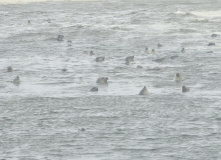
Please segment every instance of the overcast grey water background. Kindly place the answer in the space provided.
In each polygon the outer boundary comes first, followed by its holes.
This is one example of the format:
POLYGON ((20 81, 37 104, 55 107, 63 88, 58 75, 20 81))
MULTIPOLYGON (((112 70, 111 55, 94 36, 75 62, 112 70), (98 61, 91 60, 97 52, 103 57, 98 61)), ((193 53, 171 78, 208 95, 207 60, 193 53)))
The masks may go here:
POLYGON ((0 159, 18 159, 22 160, 41 159, 53 160, 58 159, 111 159, 124 160, 128 159, 175 160, 180 159, 221 160, 221 71, 220 65, 221 57, 221 1, 211 0, 185 1, 161 0, 159 1, 113 1, 79 2, 70 1, 56 2, 41 2, 21 4, 0 5, 0 138, 0 159), (96 79, 101 76, 109 77, 108 85, 100 86, 96 84, 96 79), (125 65, 124 58, 130 55, 135 55, 135 60, 130 66, 125 65), (183 76, 184 81, 177 83, 173 81, 174 75, 178 72, 183 76), (151 94, 147 96, 137 95, 145 85, 151 94), (144 52, 145 46, 155 50, 157 54, 151 55, 144 52), (13 85, 12 80, 18 75, 20 76, 21 82, 19 86, 13 85), (101 63, 95 62, 96 56, 106 56, 105 61, 101 63), (190 87, 190 92, 182 93, 181 88, 182 84, 190 87), (98 86, 99 90, 96 94, 88 90, 94 86, 98 86), (64 41, 56 41, 58 34, 64 34, 64 41), (6 68, 11 65, 15 71, 6 73, 6 68), (163 62, 157 62, 153 60, 165 57, 163 62), (90 49, 94 51, 95 56, 89 56, 90 49), (179 52, 184 46, 186 49, 186 53, 179 52), (215 42, 216 46, 207 46, 211 42, 215 42), (161 43, 163 47, 157 49, 157 43, 161 43), (68 46, 67 40, 72 40, 72 45, 68 46), (136 65, 143 65, 142 69, 137 69, 136 65), (217 38, 210 36, 214 33, 218 34, 217 38), (178 58, 172 59, 170 57, 178 54, 178 58), (66 68, 68 72, 62 72, 62 68, 66 68), (85 127, 85 131, 80 130, 85 127), (31 24, 26 23, 30 20, 31 24))

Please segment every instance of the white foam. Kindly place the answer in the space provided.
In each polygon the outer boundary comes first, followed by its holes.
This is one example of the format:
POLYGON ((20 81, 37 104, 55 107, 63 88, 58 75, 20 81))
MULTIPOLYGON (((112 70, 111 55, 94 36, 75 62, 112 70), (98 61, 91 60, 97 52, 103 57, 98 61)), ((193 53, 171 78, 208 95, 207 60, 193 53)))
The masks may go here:
POLYGON ((191 13, 197 16, 203 17, 207 17, 214 18, 221 17, 221 10, 216 10, 218 11, 195 11, 191 13))

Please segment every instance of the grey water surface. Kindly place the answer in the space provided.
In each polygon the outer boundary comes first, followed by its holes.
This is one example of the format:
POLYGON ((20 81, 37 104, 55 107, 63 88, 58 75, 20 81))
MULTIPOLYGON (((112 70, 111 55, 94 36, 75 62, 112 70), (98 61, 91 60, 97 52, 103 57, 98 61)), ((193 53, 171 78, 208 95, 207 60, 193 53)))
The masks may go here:
POLYGON ((40 159, 53 160, 57 159, 62 160, 88 159, 118 160, 221 160, 221 154, 221 54, 221 1, 217 0, 177 0, 140 0, 136 1, 116 0, 114 1, 76 1, 40 2, 20 4, 0 4, 0 138, 0 159, 8 159, 31 160, 40 159), (95 82, 100 77, 108 77, 108 85, 100 85, 95 82), (138 95, 140 91, 145 85, 150 93, 147 97, 138 95), (134 55, 134 61, 129 65, 125 65, 125 57, 134 55), (177 72, 183 77, 183 82, 175 82, 174 77, 177 72), (15 85, 11 82, 18 75, 21 81, 19 85, 15 85), (184 85, 190 88, 190 92, 182 93, 180 88, 184 85), (105 61, 96 63, 95 59, 100 56, 105 56, 105 61), (155 49, 156 54, 149 54, 144 51, 147 46, 149 50, 155 49), (57 41, 57 35, 64 35, 63 41, 57 41), (93 87, 98 87, 98 92, 88 92, 93 87), (7 66, 12 66, 13 72, 6 72, 7 66), (184 54, 180 52, 183 47, 187 50, 184 54), (92 49, 95 55, 88 55, 92 49), (164 46, 157 48, 158 42, 164 46), (209 43, 215 43, 215 46, 208 46, 209 43), (139 64, 144 68, 136 68, 139 64), (217 33, 217 37, 210 36, 217 33), (71 46, 68 41, 72 41, 71 46), (62 71, 65 67, 67 71, 62 71))

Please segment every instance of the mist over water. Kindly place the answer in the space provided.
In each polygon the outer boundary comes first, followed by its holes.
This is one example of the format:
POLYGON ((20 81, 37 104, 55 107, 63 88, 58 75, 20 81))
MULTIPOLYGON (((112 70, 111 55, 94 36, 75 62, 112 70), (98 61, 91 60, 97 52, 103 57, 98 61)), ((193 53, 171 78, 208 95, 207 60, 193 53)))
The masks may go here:
POLYGON ((46 1, 42 2, 14 1, 0 2, 0 63, 0 159, 126 159, 151 159, 155 160, 200 159, 221 159, 221 113, 221 70, 220 66, 221 54, 221 32, 220 28, 221 20, 221 2, 205 0, 195 1, 177 1, 173 0, 147 1, 121 1, 46 1), (108 77, 108 85, 100 85, 95 82, 100 77, 108 77), (139 92, 145 85, 151 94, 147 96, 138 96, 139 92), (134 61, 129 65, 125 65, 125 57, 134 55, 134 61), (177 72, 183 77, 183 82, 175 82, 174 77, 177 72), (20 76, 20 85, 15 85, 11 82, 16 76, 20 76), (190 92, 182 93, 180 88, 184 85, 190 88, 190 92), (150 50, 155 49, 156 54, 149 54, 144 51, 147 46, 150 50), (94 61, 97 56, 104 56, 105 60, 101 62, 94 61), (57 41, 57 35, 64 35, 63 41, 57 41), (98 87, 98 92, 88 92, 93 87, 98 87), (12 66, 13 72, 6 72, 7 66, 12 66), (181 48, 185 48, 186 52, 181 54, 181 48), (89 56, 91 49, 95 55, 89 56), (215 46, 208 46, 209 43, 215 43, 215 46), (159 42, 163 47, 156 47, 159 42), (217 33, 217 37, 210 36, 217 33), (143 68, 136 68, 139 64, 143 68), (73 41, 70 46, 69 40, 73 41), (61 71, 65 68, 66 72, 61 71))

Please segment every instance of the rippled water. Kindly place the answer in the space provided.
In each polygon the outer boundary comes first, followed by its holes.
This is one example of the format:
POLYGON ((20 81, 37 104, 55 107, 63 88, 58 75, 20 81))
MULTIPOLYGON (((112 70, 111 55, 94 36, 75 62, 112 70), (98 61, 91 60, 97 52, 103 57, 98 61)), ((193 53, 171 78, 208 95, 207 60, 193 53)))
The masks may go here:
POLYGON ((0 106, 0 159, 7 159, 151 159, 155 160, 178 159, 221 159, 221 70, 220 66, 221 54, 221 2, 217 0, 180 1, 171 0, 149 1, 122 1, 103 1, 77 2, 73 1, 57 2, 40 2, 21 4, 0 4, 0 11, 0 106), (102 76, 109 77, 108 85, 96 85, 96 79, 102 76), (125 65, 124 57, 135 55, 135 61, 129 65, 125 65), (179 83, 174 82, 173 78, 178 71, 185 79, 179 83), (139 91, 146 85, 150 96, 138 96, 139 91), (13 85, 12 80, 19 74, 21 81, 20 85, 13 85), (155 56, 144 52, 146 46, 156 51, 155 56), (185 94, 181 92, 181 85, 187 85, 191 90, 185 94), (95 61, 96 56, 105 56, 105 61, 100 63, 95 61), (89 91, 92 86, 97 86, 100 90, 96 93, 89 91), (59 34, 65 35, 63 41, 55 40, 59 34), (13 66, 13 72, 5 72, 8 66, 13 66), (88 56, 91 49, 96 55, 88 56), (156 43, 161 43, 164 47, 158 48, 156 43), (153 61, 160 58, 164 58, 162 62, 153 61), (207 46, 211 42, 217 44, 214 46, 207 46), (72 45, 68 46, 68 40, 72 40, 72 45), (186 53, 179 52, 185 47, 186 53), (179 56, 171 60, 170 56, 179 56), (67 72, 62 72, 63 68, 67 68, 67 72), (138 69, 138 64, 144 68, 138 69), (217 37, 210 36, 217 33, 217 37), (29 19, 32 24, 27 24, 29 19))

